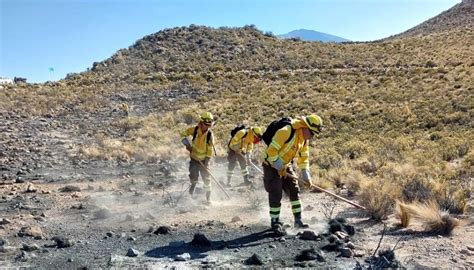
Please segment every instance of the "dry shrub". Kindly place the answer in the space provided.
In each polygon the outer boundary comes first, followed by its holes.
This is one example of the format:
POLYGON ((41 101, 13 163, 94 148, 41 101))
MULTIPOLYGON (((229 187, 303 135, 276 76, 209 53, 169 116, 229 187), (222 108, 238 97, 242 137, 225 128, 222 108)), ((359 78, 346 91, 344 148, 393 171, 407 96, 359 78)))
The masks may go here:
POLYGON ((433 193, 434 186, 431 181, 421 176, 416 176, 411 179, 406 179, 402 189, 402 197, 403 201, 408 202, 418 201, 425 202, 430 200, 433 198, 434 192, 433 193))
POLYGON ((441 180, 435 183, 434 188, 435 198, 440 208, 455 214, 464 214, 467 210, 468 200, 468 196, 470 191, 468 186, 464 186, 459 183, 450 183, 445 180, 441 180))
POLYGON ((401 219, 402 226, 407 227, 411 220, 416 220, 420 222, 425 227, 425 231, 432 233, 444 235, 450 235, 455 228, 462 225, 460 221, 450 216, 448 212, 444 212, 439 209, 439 205, 435 201, 431 201, 426 203, 421 203, 417 202, 408 204, 400 203, 398 208, 399 212, 398 214, 401 219))
POLYGON ((369 181, 371 181, 368 177, 364 175, 361 172, 354 170, 350 171, 346 176, 345 183, 349 197, 354 195, 359 191, 361 186, 366 186, 369 181))
POLYGON ((386 218, 393 210, 395 204, 395 200, 400 197, 400 192, 398 186, 384 179, 379 178, 375 178, 371 181, 364 182, 361 186, 357 196, 360 203, 366 207, 368 212, 374 220, 380 221, 386 218))
POLYGON ((355 164, 355 168, 360 171, 367 175, 371 176, 376 174, 380 167, 382 167, 385 163, 380 156, 371 155, 370 157, 364 158, 360 160, 355 164))

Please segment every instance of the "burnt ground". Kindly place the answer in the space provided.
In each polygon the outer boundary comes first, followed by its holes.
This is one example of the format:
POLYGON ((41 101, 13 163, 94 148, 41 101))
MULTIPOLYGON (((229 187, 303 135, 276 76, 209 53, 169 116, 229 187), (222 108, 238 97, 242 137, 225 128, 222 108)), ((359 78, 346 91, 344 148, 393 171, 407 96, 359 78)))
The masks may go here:
MULTIPOLYGON (((361 211, 340 202, 335 202, 332 217, 342 217, 355 227, 355 235, 339 234, 335 236, 327 234, 329 213, 332 207, 330 198, 320 193, 303 192, 304 218, 310 225, 309 241, 290 228, 287 236, 277 237, 269 231, 266 198, 258 173, 253 171, 256 190, 236 186, 228 189, 232 199, 226 199, 214 184, 212 205, 205 205, 202 189, 192 198, 188 195, 187 160, 162 160, 146 162, 121 163, 116 161, 80 160, 75 158, 71 149, 90 142, 98 128, 113 134, 106 124, 118 116, 106 109, 95 114, 77 114, 51 115, 47 117, 32 117, 13 112, 1 112, 0 133, 0 265, 4 267, 18 267, 54 269, 137 267, 238 267, 262 265, 266 267, 305 267, 366 268, 370 266, 368 259, 376 250, 384 227, 382 223, 374 222, 361 211), (203 234, 206 238, 194 240, 196 234, 203 234), (331 250, 330 240, 340 245, 331 250)), ((425 234, 416 226, 400 230, 393 216, 386 221, 387 227, 380 249, 395 248, 396 258, 401 265, 408 267, 458 268, 473 269, 474 227, 469 222, 448 237, 425 234)), ((215 163, 211 166, 217 178, 224 179, 226 163, 215 163)), ((290 206, 284 201, 282 218, 291 225, 290 206)), ((237 170, 234 182, 238 184, 241 180, 237 170)))

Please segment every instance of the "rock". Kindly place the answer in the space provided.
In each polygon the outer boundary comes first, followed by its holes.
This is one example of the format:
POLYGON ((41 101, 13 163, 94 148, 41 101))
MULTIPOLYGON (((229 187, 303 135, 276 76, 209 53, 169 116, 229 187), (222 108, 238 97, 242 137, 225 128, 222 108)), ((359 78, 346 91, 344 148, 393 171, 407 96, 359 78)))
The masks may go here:
POLYGON ((275 249, 276 247, 277 246, 272 244, 268 246, 270 247, 269 248, 275 249))
POLYGON ((80 187, 72 185, 67 185, 61 188, 59 188, 59 191, 62 192, 79 192, 81 191, 80 187))
POLYGON ((313 206, 309 205, 307 205, 304 209, 304 211, 311 211, 315 208, 313 206))
POLYGON ((0 221, 0 225, 6 225, 12 223, 12 221, 6 218, 2 218, 0 221))
POLYGON ((25 262, 31 259, 32 258, 36 257, 36 255, 28 253, 29 252, 23 251, 15 258, 15 259, 19 261, 21 261, 25 262))
POLYGON ((474 246, 467 246, 467 249, 471 251, 474 251, 474 246))
POLYGON ((353 250, 354 248, 355 250, 355 246, 352 242, 348 242, 346 245, 346 247, 353 250))
POLYGON ((186 244, 184 240, 183 242, 182 240, 180 241, 173 241, 169 243, 169 246, 172 247, 181 247, 185 245, 186 244))
POLYGON ((460 253, 468 256, 472 256, 473 255, 471 251, 467 249, 464 249, 460 251, 460 253))
POLYGON ((348 238, 348 234, 344 232, 340 231, 338 231, 333 234, 336 235, 339 239, 344 240, 348 238))
POLYGON ((5 246, 9 243, 8 242, 6 239, 0 238, 0 246, 5 246))
POLYGON ((24 177, 17 176, 15 182, 16 183, 25 183, 26 181, 22 178, 24 177))
POLYGON ((324 258, 324 253, 321 251, 316 250, 315 248, 310 248, 312 249, 308 249, 301 251, 301 253, 297 255, 295 259, 298 261, 304 261, 319 260, 317 261, 322 262, 326 261, 325 256, 324 258))
POLYGON ((352 255, 354 255, 352 250, 349 248, 341 248, 340 250, 341 254, 339 254, 343 257, 350 258, 354 256, 352 255))
POLYGON ((316 241, 318 238, 318 236, 314 231, 306 230, 301 233, 299 233, 299 238, 303 240, 305 240, 316 241))
POLYGON ((137 257, 139 255, 139 251, 136 250, 132 248, 129 248, 127 252, 126 256, 131 257, 137 257))
POLYGON ((38 245, 34 244, 29 244, 23 243, 21 250, 23 250, 29 252, 33 251, 38 250, 40 249, 38 245))
POLYGON ((136 241, 136 238, 135 237, 129 236, 127 239, 127 241, 136 241))
POLYGON ((191 259, 191 255, 188 253, 184 253, 182 254, 176 255, 174 259, 176 261, 187 261, 191 259))
POLYGON ((192 241, 191 242, 192 245, 196 246, 207 247, 211 247, 212 243, 211 242, 205 235, 200 233, 196 233, 194 236, 192 241))
POLYGON ((244 264, 247 265, 263 265, 264 263, 264 262, 263 258, 259 255, 257 254, 253 254, 252 256, 245 260, 244 264))
POLYGON ((26 236, 30 236, 35 238, 36 239, 42 239, 43 237, 43 233, 40 227, 36 226, 29 226, 25 227, 22 227, 18 233, 18 236, 22 237, 26 236))
POLYGON ((237 222, 242 221, 240 217, 238 216, 234 216, 231 221, 233 223, 237 222))
POLYGON ((106 236, 109 237, 113 237, 114 235, 114 233, 110 231, 108 232, 106 232, 106 236))
POLYGON ((171 232, 171 227, 169 226, 161 226, 157 228, 154 232, 154 234, 160 235, 165 234, 170 234, 171 232))
POLYGON ((73 245, 73 241, 72 241, 68 238, 61 236, 56 236, 51 239, 56 242, 57 249, 58 248, 64 248, 71 247, 73 245))
POLYGON ((27 188, 26 191, 26 192, 30 193, 34 193, 37 192, 37 188, 31 183, 29 183, 27 188))
POLYGON ((94 212, 93 214, 95 219, 104 219, 108 218, 112 216, 112 214, 110 210, 103 208, 105 209, 100 209, 94 212))

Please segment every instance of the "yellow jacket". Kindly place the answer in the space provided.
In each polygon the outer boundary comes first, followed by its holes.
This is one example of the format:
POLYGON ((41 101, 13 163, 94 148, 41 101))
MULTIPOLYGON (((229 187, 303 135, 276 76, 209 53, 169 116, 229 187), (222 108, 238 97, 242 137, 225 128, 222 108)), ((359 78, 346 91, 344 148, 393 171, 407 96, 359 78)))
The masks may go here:
POLYGON ((253 145, 254 139, 255 137, 253 132, 249 129, 242 129, 235 133, 235 134, 231 139, 230 143, 229 144, 229 148, 237 152, 247 153, 251 153, 253 149, 253 145))
POLYGON ((191 143, 192 143, 192 150, 190 154, 192 157, 202 161, 206 158, 212 158, 213 148, 214 139, 212 133, 209 129, 203 133, 199 126, 197 126, 188 128, 181 133, 181 139, 189 136, 193 136, 196 128, 196 135, 194 139, 191 143), (207 139, 210 135, 209 140, 207 139))
POLYGON ((265 159, 271 166, 278 158, 282 159, 284 165, 287 166, 292 162, 294 158, 297 158, 297 166, 301 169, 309 169, 309 142, 304 139, 302 128, 306 128, 306 125, 302 119, 294 119, 291 126, 296 130, 291 140, 287 143, 285 143, 290 136, 291 132, 291 129, 289 125, 278 130, 273 137, 271 144, 267 148, 265 154, 265 159))

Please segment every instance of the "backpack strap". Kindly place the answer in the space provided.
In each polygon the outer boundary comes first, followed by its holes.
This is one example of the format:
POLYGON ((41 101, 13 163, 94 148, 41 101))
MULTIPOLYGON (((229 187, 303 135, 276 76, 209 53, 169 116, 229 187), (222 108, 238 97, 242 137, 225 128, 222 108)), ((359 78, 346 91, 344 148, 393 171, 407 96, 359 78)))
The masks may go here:
POLYGON ((198 127, 197 125, 194 129, 193 134, 192 141, 194 142, 195 139, 197 135, 198 127))
POLYGON ((290 128, 291 130, 289 138, 285 141, 285 144, 292 140, 292 139, 294 135, 296 130, 293 128, 291 124, 290 123, 290 128))

